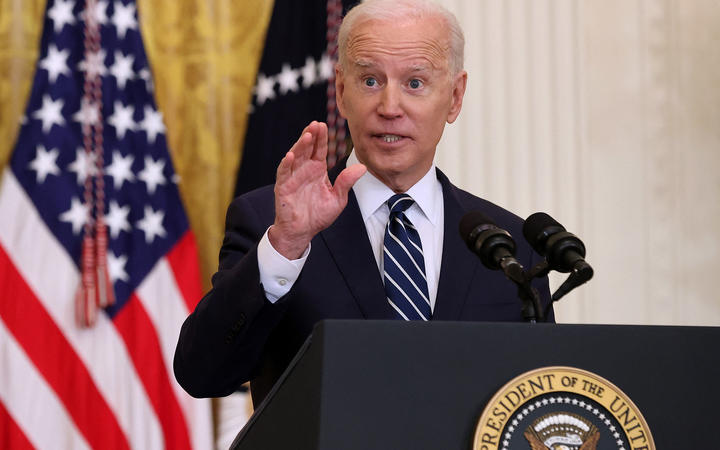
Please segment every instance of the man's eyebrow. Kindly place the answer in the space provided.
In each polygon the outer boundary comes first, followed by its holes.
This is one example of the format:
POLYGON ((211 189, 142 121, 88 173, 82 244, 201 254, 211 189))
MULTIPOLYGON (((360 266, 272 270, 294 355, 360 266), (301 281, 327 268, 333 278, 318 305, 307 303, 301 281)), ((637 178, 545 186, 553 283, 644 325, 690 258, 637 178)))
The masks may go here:
POLYGON ((370 68, 375 66, 375 64, 371 61, 362 59, 358 59, 353 62, 355 66, 359 67, 360 68, 370 68))
POLYGON ((431 70, 431 68, 426 65, 420 64, 411 65, 409 70, 412 72, 422 72, 431 70))
MULTIPOLYGON (((376 63, 370 60, 358 59, 352 62, 357 67, 364 69, 376 67, 376 63)), ((424 72, 431 71, 433 67, 423 64, 415 64, 410 66, 408 70, 411 72, 424 72)))

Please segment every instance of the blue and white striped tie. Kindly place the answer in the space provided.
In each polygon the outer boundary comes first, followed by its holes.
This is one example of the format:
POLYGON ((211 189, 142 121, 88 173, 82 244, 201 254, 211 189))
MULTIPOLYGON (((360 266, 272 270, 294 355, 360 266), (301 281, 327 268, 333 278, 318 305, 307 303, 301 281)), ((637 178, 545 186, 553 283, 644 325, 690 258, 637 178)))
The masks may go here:
POLYGON ((417 230, 405 215, 404 211, 415 202, 408 194, 396 194, 386 202, 391 211, 385 233, 383 253, 384 263, 384 278, 387 300, 396 312, 398 319, 411 320, 430 320, 431 312, 421 240, 417 230))

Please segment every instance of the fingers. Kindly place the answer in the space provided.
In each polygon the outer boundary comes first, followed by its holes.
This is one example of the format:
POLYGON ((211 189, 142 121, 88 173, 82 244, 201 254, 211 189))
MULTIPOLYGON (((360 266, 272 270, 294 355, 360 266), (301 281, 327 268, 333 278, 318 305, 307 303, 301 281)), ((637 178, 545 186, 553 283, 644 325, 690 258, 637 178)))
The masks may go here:
POLYGON ((297 161, 299 162, 306 159, 323 160, 326 158, 328 145, 328 132, 327 125, 322 122, 313 121, 304 129, 300 137, 291 150, 298 156, 297 161))
POLYGON ((365 165, 361 164, 354 164, 344 169, 338 176, 335 181, 334 189, 337 195, 345 198, 352 187, 357 181, 367 170, 365 165))
POLYGON ((326 124, 321 122, 314 122, 310 125, 315 125, 313 129, 314 133, 314 146, 313 150, 312 159, 320 161, 325 161, 327 155, 328 149, 328 129, 326 124))
POLYGON ((276 183, 281 184, 291 177, 292 171, 292 166, 295 159, 295 155, 291 150, 286 153, 285 157, 283 157, 278 167, 276 174, 276 183))
POLYGON ((306 161, 311 159, 324 162, 328 151, 328 132, 327 125, 321 122, 313 121, 305 128, 296 142, 282 160, 277 170, 277 181, 281 181, 286 179, 299 167, 306 161))
POLYGON ((314 137, 314 124, 317 122, 313 122, 305 128, 296 142, 290 150, 295 156, 295 161, 299 163, 310 158, 312 154, 314 137))

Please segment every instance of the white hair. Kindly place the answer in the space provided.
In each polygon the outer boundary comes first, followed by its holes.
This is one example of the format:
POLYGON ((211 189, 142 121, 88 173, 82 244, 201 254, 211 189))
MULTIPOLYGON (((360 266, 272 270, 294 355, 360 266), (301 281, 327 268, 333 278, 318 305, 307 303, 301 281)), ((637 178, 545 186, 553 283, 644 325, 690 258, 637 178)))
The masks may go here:
POLYGON ((431 0, 365 0, 351 9, 344 18, 339 30, 338 37, 339 63, 342 68, 346 67, 345 62, 348 39, 356 25, 369 20, 379 20, 389 22, 397 22, 408 19, 439 18, 444 21, 448 31, 449 49, 448 61, 451 74, 457 74, 463 69, 464 61, 464 47, 465 41, 463 32, 454 14, 444 7, 431 0))

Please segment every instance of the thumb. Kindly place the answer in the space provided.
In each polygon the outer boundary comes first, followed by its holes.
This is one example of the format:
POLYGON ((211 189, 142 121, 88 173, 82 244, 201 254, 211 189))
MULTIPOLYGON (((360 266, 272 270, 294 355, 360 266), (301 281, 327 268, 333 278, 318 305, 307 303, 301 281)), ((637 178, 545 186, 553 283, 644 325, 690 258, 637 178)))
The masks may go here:
POLYGON ((346 197, 350 189, 367 170, 365 165, 361 164, 355 164, 345 168, 338 176, 335 181, 334 188, 336 195, 342 198, 346 197))

